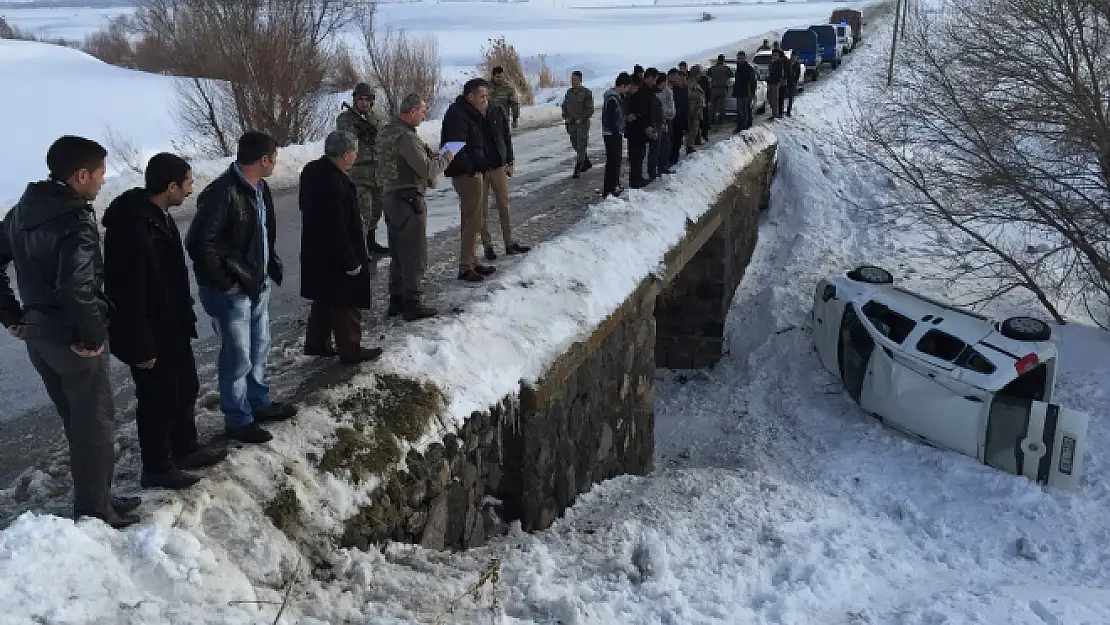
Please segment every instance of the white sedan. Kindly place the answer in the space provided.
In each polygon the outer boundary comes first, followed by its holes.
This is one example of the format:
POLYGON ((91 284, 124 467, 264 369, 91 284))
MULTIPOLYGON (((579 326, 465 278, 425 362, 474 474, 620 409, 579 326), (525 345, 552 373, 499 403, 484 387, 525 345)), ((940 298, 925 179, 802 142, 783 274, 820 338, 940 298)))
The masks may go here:
POLYGON ((1000 322, 922 296, 896 286, 890 273, 879 267, 865 266, 824 278, 817 285, 811 314, 814 338, 822 365, 842 381, 850 397, 883 422, 932 445, 957 451, 1003 471, 1024 476, 1055 488, 1074 489, 1079 485, 1089 416, 1053 403, 1058 354, 1048 324, 1030 317, 1013 317, 1000 322))

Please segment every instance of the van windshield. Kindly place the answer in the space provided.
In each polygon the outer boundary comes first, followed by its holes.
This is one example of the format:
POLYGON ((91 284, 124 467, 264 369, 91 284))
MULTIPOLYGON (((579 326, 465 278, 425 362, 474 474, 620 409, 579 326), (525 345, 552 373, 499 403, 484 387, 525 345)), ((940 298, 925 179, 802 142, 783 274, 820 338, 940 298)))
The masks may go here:
POLYGON ((785 50, 791 50, 808 51, 813 49, 814 45, 814 38, 812 33, 808 31, 788 31, 783 36, 781 42, 781 48, 785 50))
POLYGON ((836 41, 836 36, 834 28, 831 26, 821 26, 811 29, 816 33, 819 45, 834 45, 836 41))

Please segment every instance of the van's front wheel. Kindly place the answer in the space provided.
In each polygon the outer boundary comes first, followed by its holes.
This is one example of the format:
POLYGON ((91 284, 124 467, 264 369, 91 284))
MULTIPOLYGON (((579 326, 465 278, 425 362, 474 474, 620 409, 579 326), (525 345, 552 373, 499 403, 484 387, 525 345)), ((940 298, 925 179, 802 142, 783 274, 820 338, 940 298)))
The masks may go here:
POLYGON ((1013 317, 1005 320, 1001 323, 1000 332, 1005 337, 1021 341, 1048 341, 1051 337, 1051 328, 1045 322, 1035 318, 1027 317, 1013 317))

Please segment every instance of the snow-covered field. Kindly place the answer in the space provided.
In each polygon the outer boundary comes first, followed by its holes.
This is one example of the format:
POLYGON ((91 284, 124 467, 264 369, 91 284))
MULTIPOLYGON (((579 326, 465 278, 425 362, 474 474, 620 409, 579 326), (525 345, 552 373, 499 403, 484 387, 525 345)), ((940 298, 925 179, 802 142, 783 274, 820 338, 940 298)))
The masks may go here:
MULTIPOLYGON (((431 622, 475 583, 490 560, 500 561, 500 579, 492 591, 461 601, 450 622, 519 624, 608 625, 614 624, 1091 625, 1110 623, 1110 462, 1102 452, 1110 442, 1109 413, 1110 335, 1079 323, 1053 330, 1060 352, 1059 401, 1092 414, 1087 472, 1077 492, 1055 492, 977 464, 966 457, 913 443, 862 414, 817 361, 806 317, 814 283, 823 274, 863 262, 885 265, 914 287, 941 297, 922 238, 905 228, 883 228, 874 212, 890 189, 883 177, 845 153, 839 120, 857 79, 884 70, 881 38, 873 37, 838 70, 798 98, 794 117, 773 127, 779 142, 779 167, 756 253, 733 303, 727 328, 729 353, 714 370, 681 375, 661 371, 656 380, 656 473, 647 477, 621 477, 596 486, 546 532, 513 535, 462 554, 439 553, 405 545, 333 555, 330 583, 285 574, 299 563, 291 544, 258 513, 259 499, 281 472, 306 481, 299 466, 258 450, 238 454, 186 497, 158 509, 153 522, 118 533, 99 524, 26 514, 0 534, 0 623, 232 623, 272 623, 288 590, 285 624, 431 622)), ((713 184, 717 159, 742 157, 741 140, 735 139, 683 162, 675 179, 713 184)), ((671 189, 629 194, 630 224, 652 219, 671 189)), ((322 517, 349 503, 349 487, 333 483, 319 485, 322 517)), ((278 428, 277 452, 293 449, 295 432, 278 428)), ((599 213, 615 219, 623 201, 612 200, 599 213)), ((552 326, 565 317, 544 310, 552 326)), ((558 240, 547 245, 550 254, 560 253, 558 240)), ((309 436, 311 419, 296 425, 309 436)), ((687 212, 701 200, 693 192, 687 212)))
MULTIPOLYGON (((543 53, 553 69, 568 76, 572 69, 582 70, 591 87, 609 87, 617 72, 630 70, 635 63, 672 66, 680 60, 703 61, 722 47, 756 35, 797 25, 824 22, 833 8, 845 2, 744 4, 713 7, 714 21, 700 22, 701 9, 686 7, 569 8, 539 1, 511 3, 489 2, 411 2, 382 4, 379 10, 388 24, 437 38, 448 78, 459 78, 475 73, 481 49, 493 38, 505 36, 528 62, 543 53)), ((0 85, 5 85, 4 115, 0 116, 0 163, 0 214, 7 211, 29 181, 45 176, 44 153, 52 141, 64 132, 84 135, 106 143, 109 130, 140 150, 140 164, 159 150, 180 151, 182 130, 175 120, 173 78, 110 67, 74 50, 0 40, 0 85)), ((122 7, 113 9, 35 8, 2 10, 5 19, 22 29, 42 36, 78 39, 103 26, 111 16, 130 10, 122 7)), ((276 187, 292 185, 306 159, 317 158, 319 145, 283 150, 285 162, 272 180, 276 187)), ((558 119, 557 100, 527 114, 523 121, 537 124, 558 119)), ((130 174, 105 189, 98 204, 104 205, 119 192, 134 184, 137 177, 130 174)), ((197 164, 200 173, 223 170, 227 162, 197 164)), ((118 159, 113 159, 113 174, 128 170, 118 159)), ((439 123, 428 121, 424 132, 438 131, 439 123)), ((853 0, 845 4, 856 6, 866 2, 853 0)))

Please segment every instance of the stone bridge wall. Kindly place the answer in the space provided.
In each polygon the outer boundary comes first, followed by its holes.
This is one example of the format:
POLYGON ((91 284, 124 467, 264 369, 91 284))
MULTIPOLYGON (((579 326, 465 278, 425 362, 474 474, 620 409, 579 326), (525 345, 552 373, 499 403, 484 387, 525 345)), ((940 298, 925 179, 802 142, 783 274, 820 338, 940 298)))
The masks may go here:
POLYGON ((647 474, 653 469, 653 376, 656 366, 683 369, 711 366, 721 358, 725 315, 755 248, 759 215, 769 197, 776 145, 771 145, 756 156, 699 222, 688 224, 686 237, 666 256, 666 274, 648 277, 588 338, 572 346, 538 381, 488 411, 474 413, 459 432, 432 446, 423 454, 409 453, 406 470, 389 477, 372 503, 347 522, 342 544, 363 548, 386 539, 415 542, 431 548, 467 548, 482 544, 492 534, 502 530, 497 519, 519 520, 526 531, 546 529, 581 494, 600 481, 622 474, 647 474))

